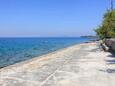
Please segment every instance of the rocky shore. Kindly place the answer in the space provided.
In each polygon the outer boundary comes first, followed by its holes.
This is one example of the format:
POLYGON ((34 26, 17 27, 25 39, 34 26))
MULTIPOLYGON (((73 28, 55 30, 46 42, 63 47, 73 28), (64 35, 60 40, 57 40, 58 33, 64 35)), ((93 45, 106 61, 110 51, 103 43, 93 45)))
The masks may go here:
POLYGON ((112 54, 108 52, 104 52, 100 47, 99 44, 100 46, 99 42, 92 42, 90 43, 85 43, 77 45, 72 46, 55 52, 39 57, 40 58, 37 57, 33 59, 13 65, 0 69, 0 86, 115 86, 115 58, 112 54))

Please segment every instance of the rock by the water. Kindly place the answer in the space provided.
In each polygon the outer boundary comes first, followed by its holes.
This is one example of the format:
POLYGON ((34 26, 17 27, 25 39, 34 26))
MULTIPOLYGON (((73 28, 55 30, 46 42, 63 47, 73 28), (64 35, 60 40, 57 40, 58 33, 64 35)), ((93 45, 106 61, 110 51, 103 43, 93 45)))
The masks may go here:
POLYGON ((115 38, 111 38, 113 39, 109 39, 105 40, 105 44, 111 49, 109 50, 115 51, 115 38))

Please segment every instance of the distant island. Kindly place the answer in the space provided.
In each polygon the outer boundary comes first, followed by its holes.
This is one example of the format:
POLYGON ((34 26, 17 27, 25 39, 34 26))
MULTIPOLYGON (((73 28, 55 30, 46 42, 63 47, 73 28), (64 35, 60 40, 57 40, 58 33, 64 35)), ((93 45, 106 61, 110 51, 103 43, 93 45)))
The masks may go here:
POLYGON ((98 36, 87 35, 85 36, 81 36, 79 37, 86 38, 98 38, 98 36))

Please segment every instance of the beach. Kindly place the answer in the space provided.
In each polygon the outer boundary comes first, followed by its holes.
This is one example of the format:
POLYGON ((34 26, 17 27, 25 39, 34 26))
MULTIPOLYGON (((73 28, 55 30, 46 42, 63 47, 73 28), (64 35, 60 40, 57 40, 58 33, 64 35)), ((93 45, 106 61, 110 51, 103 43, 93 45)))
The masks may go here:
POLYGON ((95 42, 83 43, 71 46, 48 54, 38 57, 25 61, 11 65, 7 67, 0 69, 0 86, 115 86, 115 60, 114 56, 110 53, 108 52, 104 52, 100 47, 100 42, 96 41, 98 42, 95 42))

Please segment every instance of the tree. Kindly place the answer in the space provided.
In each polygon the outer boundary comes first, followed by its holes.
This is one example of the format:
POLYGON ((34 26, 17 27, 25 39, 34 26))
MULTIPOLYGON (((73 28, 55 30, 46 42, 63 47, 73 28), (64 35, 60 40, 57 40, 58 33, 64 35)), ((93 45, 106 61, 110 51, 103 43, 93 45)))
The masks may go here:
POLYGON ((115 10, 108 10, 105 14, 103 18, 103 21, 101 25, 95 30, 97 34, 100 38, 100 39, 113 38, 115 37, 115 10))

